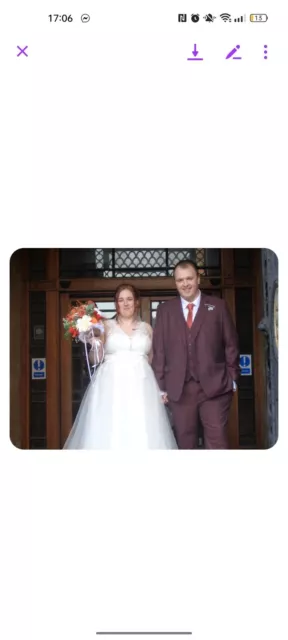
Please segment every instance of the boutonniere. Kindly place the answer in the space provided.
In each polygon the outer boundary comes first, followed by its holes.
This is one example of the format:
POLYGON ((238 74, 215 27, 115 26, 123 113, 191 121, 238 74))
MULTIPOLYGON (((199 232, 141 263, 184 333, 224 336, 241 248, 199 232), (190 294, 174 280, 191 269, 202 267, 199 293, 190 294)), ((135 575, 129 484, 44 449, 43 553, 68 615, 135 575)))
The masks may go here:
POLYGON ((208 307, 208 311, 213 311, 215 309, 215 305, 209 304, 210 303, 205 303, 205 306, 208 307))

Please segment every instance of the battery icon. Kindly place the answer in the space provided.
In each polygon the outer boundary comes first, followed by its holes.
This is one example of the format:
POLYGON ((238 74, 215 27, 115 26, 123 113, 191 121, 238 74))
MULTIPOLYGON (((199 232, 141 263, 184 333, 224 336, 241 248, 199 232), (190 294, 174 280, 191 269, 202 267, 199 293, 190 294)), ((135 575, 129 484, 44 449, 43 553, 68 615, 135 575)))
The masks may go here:
POLYGON ((250 21, 253 22, 265 22, 268 20, 268 16, 265 14, 250 14, 250 21))

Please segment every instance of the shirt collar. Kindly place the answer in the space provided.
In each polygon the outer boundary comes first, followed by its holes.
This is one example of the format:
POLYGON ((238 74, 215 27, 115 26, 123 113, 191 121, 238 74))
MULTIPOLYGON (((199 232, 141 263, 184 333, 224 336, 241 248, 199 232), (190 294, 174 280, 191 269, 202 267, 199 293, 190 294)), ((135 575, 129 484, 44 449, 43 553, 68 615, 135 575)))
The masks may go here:
MULTIPOLYGON (((199 310, 198 309, 200 305, 201 295, 201 291, 199 291, 199 293, 197 297, 193 302, 195 310, 199 310)), ((181 297, 181 300, 183 312, 187 307, 188 304, 187 300, 186 300, 181 297)))

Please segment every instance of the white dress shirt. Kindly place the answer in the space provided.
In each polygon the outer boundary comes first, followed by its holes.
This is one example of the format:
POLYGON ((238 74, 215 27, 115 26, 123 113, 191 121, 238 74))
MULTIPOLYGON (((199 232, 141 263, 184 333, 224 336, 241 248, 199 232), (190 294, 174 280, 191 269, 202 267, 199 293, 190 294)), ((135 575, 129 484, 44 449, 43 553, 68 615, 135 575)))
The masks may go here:
MULTIPOLYGON (((200 290, 196 298, 193 302, 194 307, 192 309, 192 320, 193 322, 195 318, 200 305, 201 297, 201 293, 200 290)), ((186 323, 189 309, 188 311, 188 306, 189 302, 181 297, 181 300, 183 312, 185 319, 186 323)))

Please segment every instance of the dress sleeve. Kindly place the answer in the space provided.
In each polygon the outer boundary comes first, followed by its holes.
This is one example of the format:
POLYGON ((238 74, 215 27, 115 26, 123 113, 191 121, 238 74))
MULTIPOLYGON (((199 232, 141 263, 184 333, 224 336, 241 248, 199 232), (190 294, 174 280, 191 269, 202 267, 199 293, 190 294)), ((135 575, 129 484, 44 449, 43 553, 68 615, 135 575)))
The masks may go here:
POLYGON ((151 341, 151 346, 150 351, 148 355, 149 364, 151 365, 152 364, 153 356, 153 330, 150 324, 146 323, 145 324, 145 329, 147 332, 151 341))

